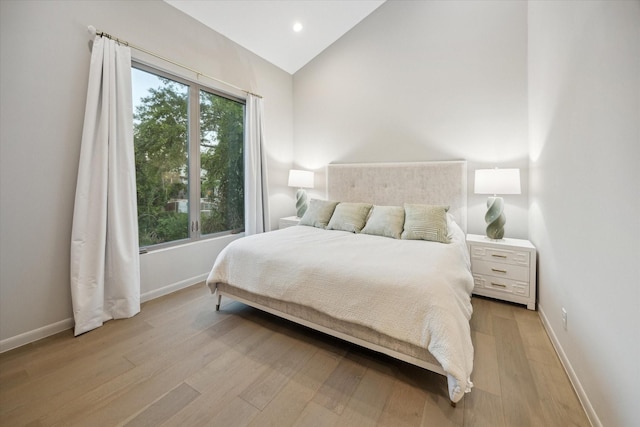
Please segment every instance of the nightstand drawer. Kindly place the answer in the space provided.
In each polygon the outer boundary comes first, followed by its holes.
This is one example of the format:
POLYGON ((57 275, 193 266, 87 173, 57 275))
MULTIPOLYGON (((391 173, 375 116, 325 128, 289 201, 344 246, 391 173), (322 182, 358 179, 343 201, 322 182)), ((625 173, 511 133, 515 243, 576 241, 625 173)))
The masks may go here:
POLYGON ((515 250, 496 248, 479 245, 471 245, 471 256, 473 259, 519 265, 526 267, 530 265, 529 252, 515 250))
POLYGON ((529 296, 529 286, 527 282, 487 276, 480 274, 473 274, 475 289, 488 289, 502 293, 511 294, 527 297, 529 296))
POLYGON ((477 259, 472 259, 472 271, 479 274, 507 279, 528 282, 529 280, 529 275, 530 271, 528 267, 518 265, 495 263, 497 262, 489 262, 477 259))

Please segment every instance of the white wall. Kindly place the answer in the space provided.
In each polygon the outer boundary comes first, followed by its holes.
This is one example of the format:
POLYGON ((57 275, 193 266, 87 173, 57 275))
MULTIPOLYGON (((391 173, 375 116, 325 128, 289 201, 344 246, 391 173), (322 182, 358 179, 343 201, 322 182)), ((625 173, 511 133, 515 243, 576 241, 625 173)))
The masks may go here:
MULTIPOLYGON (((469 162, 469 188, 473 190, 473 170, 480 167, 522 167, 523 195, 505 196, 507 221, 506 234, 511 237, 527 238, 528 173, 527 82, 527 6, 525 2, 483 1, 388 1, 294 75, 294 161, 300 168, 320 169, 329 162, 367 162, 465 159, 469 162)), ((485 196, 470 194, 468 224, 470 232, 484 234, 485 196)), ((323 176, 319 175, 315 181, 321 183, 310 195, 324 195, 323 176)))
POLYGON ((539 250, 539 309, 594 423, 607 426, 638 426, 640 340, 640 86, 640 1, 605 1, 559 2, 529 2, 530 190, 530 237, 539 250), (561 307, 566 307, 568 315, 567 331, 562 328, 561 307))
MULTIPOLYGON (((0 350, 70 326, 71 310, 69 283, 69 256, 71 227, 90 54, 88 24, 211 75, 264 96, 270 173, 272 224, 276 226, 278 217, 293 214, 293 191, 286 186, 287 174, 292 162, 292 76, 270 64, 161 1, 1 1, 0 6, 0 80, 1 106, 0 129, 0 201, 0 350)), ((150 298, 201 279, 208 271, 219 250, 229 239, 205 242, 141 256, 143 297, 150 298)))

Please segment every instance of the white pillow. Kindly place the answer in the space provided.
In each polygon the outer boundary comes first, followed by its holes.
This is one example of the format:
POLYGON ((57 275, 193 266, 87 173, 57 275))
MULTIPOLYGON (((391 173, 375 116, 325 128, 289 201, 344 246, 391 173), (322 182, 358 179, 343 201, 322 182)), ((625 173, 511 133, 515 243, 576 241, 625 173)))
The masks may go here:
POLYGON ((459 227, 457 223, 456 224, 455 219, 451 213, 447 212, 446 217, 447 217, 447 221, 448 237, 450 240, 453 238, 454 231, 454 227, 459 227))

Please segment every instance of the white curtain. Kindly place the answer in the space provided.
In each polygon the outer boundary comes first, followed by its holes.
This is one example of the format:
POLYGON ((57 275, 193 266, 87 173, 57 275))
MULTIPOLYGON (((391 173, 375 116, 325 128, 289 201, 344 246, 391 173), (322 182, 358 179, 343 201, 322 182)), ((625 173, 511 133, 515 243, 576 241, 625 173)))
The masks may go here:
POLYGON ((245 235, 261 233, 270 230, 269 222, 268 189, 263 116, 263 98, 249 94, 246 105, 246 123, 245 168, 245 235))
POLYGON ((133 138, 131 77, 131 53, 129 47, 119 45, 112 40, 97 36, 94 41, 92 51, 73 220, 71 250, 71 289, 76 336, 100 326, 108 319, 131 317, 140 311, 140 275, 137 218, 136 189, 133 138))

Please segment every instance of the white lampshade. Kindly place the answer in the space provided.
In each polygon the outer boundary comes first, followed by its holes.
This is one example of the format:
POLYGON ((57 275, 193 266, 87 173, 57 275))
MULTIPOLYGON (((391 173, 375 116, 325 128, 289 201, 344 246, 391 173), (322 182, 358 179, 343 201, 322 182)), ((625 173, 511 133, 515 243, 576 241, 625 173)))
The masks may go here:
POLYGON ((474 192, 477 194, 492 194, 496 195, 501 194, 521 194, 520 179, 520 173, 519 169, 496 169, 479 169, 475 171, 475 181, 474 192))
POLYGON ((292 187, 301 188, 314 188, 314 173, 310 171, 296 170, 289 170, 288 186, 292 187))

